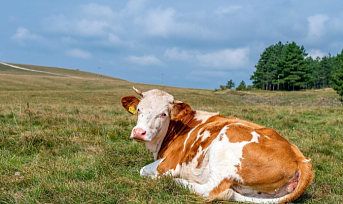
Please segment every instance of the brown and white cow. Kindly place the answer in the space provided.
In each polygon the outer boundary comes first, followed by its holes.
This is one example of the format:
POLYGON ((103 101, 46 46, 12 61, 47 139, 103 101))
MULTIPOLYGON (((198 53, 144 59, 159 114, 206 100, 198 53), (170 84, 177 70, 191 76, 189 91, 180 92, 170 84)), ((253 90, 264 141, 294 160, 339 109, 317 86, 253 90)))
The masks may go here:
POLYGON ((155 89, 145 92, 132 88, 141 96, 141 100, 133 96, 127 96, 121 99, 122 106, 131 114, 137 114, 138 118, 137 125, 132 129, 131 137, 139 142, 145 143, 146 147, 153 153, 155 161, 139 170, 141 175, 155 178, 162 175, 170 175, 176 178, 179 182, 193 191, 211 200, 216 199, 230 200, 243 202, 266 203, 281 203, 294 200, 302 194, 310 184, 314 176, 309 158, 304 157, 298 148, 282 137, 274 130, 246 121, 231 117, 224 117, 219 114, 193 110, 188 104, 175 100, 173 96, 163 91, 155 89))

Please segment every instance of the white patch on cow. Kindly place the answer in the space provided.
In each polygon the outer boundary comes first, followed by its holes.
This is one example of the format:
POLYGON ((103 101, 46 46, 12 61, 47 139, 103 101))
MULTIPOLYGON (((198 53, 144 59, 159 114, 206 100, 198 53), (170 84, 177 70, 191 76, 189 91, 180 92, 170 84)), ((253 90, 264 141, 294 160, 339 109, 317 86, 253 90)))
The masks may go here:
POLYGON ((271 138, 265 135, 263 136, 266 137, 266 138, 271 139, 271 138))
POLYGON ((201 132, 203 128, 201 128, 198 132, 197 137, 194 141, 190 148, 192 148, 197 141, 201 138, 201 142, 210 137, 211 136, 210 131, 207 130, 202 133, 204 134, 200 134, 200 132, 201 132))
MULTIPOLYGON (((200 137, 201 136, 200 133, 202 131, 203 127, 199 129, 198 132, 196 139, 194 141, 190 147, 191 149, 195 143, 200 137)), ((184 148, 185 150, 185 146, 184 144, 184 148)), ((188 139, 188 138, 187 137, 187 139, 188 139)))
POLYGON ((253 137, 251 141, 247 143, 251 143, 254 142, 258 143, 258 137, 259 139, 260 135, 254 131, 251 133, 253 136, 253 137))
POLYGON ((175 169, 176 170, 170 170, 167 172, 171 171, 172 175, 175 176, 180 176, 181 169, 181 165, 179 164, 178 163, 175 169))
POLYGON ((242 181, 242 179, 237 173, 237 167, 241 167, 242 151, 243 147, 247 144, 243 143, 230 143, 228 138, 226 135, 228 128, 227 126, 224 126, 216 138, 214 139, 209 148, 210 172, 216 175, 215 181, 215 186, 219 185, 222 179, 228 177, 234 179, 238 181, 242 181))
POLYGON ((201 139, 201 141, 203 141, 208 138, 211 137, 210 131, 207 130, 203 132, 201 139))
POLYGON ((198 125, 191 130, 188 134, 186 139, 185 139, 183 151, 185 151, 187 141, 191 134, 197 127, 201 125, 200 123, 199 125, 198 125))
POLYGON ((186 178, 190 182, 195 182, 201 184, 203 184, 207 182, 210 175, 209 176, 208 160, 208 156, 207 152, 208 148, 202 150, 202 147, 200 146, 195 157, 188 163, 183 163, 181 167, 180 175, 182 178, 186 178), (205 156, 200 165, 198 161, 199 158, 203 153, 205 156))
POLYGON ((311 161, 310 157, 309 159, 305 159, 301 161, 303 162, 310 162, 311 161))
POLYGON ((264 198, 254 198, 245 196, 238 193, 234 191, 233 192, 233 197, 232 195, 231 200, 237 201, 240 202, 244 202, 261 203, 278 203, 286 196, 279 198, 270 198, 272 199, 264 198))
POLYGON ((198 120, 196 121, 201 121, 203 123, 207 121, 209 117, 210 118, 211 117, 219 114, 219 111, 218 113, 214 113, 203 111, 196 111, 196 113, 194 117, 194 119, 198 120))
POLYGON ((236 173, 241 166, 241 161, 243 158, 243 147, 248 144, 253 142, 258 143, 258 138, 261 136, 254 131, 251 133, 253 137, 250 141, 244 141, 239 143, 235 142, 236 143, 231 143, 226 135, 228 128, 226 125, 220 132, 217 138, 213 140, 212 144, 210 145, 209 149, 210 159, 209 157, 211 167, 210 171, 215 173, 218 177, 218 183, 224 178, 231 178, 235 180, 243 182, 241 177, 236 173))
MULTIPOLYGON (((195 120, 200 121, 201 121, 201 123, 191 130, 188 134, 186 139, 185 139, 183 151, 185 151, 186 145, 190 135, 191 135, 192 131, 196 129, 199 126, 203 124, 211 117, 220 114, 218 113, 212 113, 204 111, 196 111, 196 113, 194 117, 195 120)), ((196 141, 198 139, 197 137, 196 141)))
POLYGON ((143 176, 148 176, 152 178, 156 178, 157 176, 157 169, 159 165, 164 159, 159 159, 154 162, 143 167, 140 171, 140 175, 143 176))
POLYGON ((245 141, 238 143, 231 143, 226 135, 226 133, 229 127, 225 125, 221 130, 216 138, 212 142, 208 148, 203 163, 206 164, 206 171, 208 168, 208 173, 204 176, 200 174, 201 182, 199 182, 199 178, 194 178, 195 174, 190 174, 195 171, 192 168, 196 167, 198 155, 200 156, 201 149, 200 147, 196 157, 193 159, 191 163, 187 165, 183 165, 181 171, 181 176, 185 171, 186 173, 184 177, 188 180, 180 179, 176 180, 185 186, 186 186, 197 193, 203 196, 208 197, 211 190, 218 186, 223 179, 233 179, 240 182, 244 182, 237 172, 240 167, 243 153, 243 147, 249 143, 258 142, 259 135, 254 131, 250 134, 254 135, 250 141, 245 141))
POLYGON ((239 125, 248 126, 246 124, 242 123, 233 123, 228 125, 239 125))
POLYGON ((166 172, 162 175, 165 175, 175 177, 179 176, 180 174, 181 167, 180 164, 177 164, 176 168, 174 169, 170 169, 166 172))

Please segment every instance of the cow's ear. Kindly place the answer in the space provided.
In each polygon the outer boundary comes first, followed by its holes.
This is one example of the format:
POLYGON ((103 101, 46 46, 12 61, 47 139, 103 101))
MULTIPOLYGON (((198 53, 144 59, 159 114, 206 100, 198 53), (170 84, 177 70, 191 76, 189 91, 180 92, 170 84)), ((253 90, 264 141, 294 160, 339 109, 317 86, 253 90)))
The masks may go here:
POLYGON ((121 99, 121 103, 124 108, 131 114, 133 115, 136 114, 137 107, 140 101, 139 99, 134 96, 126 96, 121 99))
POLYGON ((182 103, 180 103, 174 104, 171 110, 171 119, 177 121, 182 119, 190 113, 192 112, 192 109, 189 104, 180 102, 182 103))

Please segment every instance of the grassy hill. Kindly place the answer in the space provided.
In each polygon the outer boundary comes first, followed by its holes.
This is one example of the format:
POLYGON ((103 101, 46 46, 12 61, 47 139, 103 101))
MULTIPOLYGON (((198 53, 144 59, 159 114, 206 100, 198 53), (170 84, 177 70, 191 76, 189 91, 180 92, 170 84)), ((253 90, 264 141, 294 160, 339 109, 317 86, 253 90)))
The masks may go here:
POLYGON ((308 189, 295 203, 343 203, 343 137, 342 133, 343 109, 337 94, 330 89, 289 92, 252 91, 248 92, 226 91, 215 92, 211 90, 180 88, 138 84, 115 78, 76 70, 27 65, 16 65, 31 69, 62 74, 63 76, 21 70, 2 65, 0 67, 0 203, 79 203, 83 202, 96 203, 183 203, 205 202, 202 198, 192 194, 178 186, 169 178, 162 178, 158 181, 140 177, 139 172, 140 168, 152 162, 152 156, 145 146, 128 138, 137 118, 128 114, 120 105, 120 98, 127 95, 134 95, 132 85, 144 92, 155 87, 173 94, 178 100, 186 101, 195 109, 218 112, 225 116, 234 116, 273 128, 301 149, 305 156, 310 157, 316 174, 313 183, 308 189))

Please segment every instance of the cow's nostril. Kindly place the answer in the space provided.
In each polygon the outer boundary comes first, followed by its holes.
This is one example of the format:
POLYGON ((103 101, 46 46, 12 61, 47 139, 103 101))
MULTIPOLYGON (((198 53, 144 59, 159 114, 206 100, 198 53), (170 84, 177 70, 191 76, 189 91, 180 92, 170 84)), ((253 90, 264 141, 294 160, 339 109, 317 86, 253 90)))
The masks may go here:
POLYGON ((137 128, 133 130, 133 134, 139 137, 140 136, 144 136, 148 133, 146 131, 141 128, 137 128))

